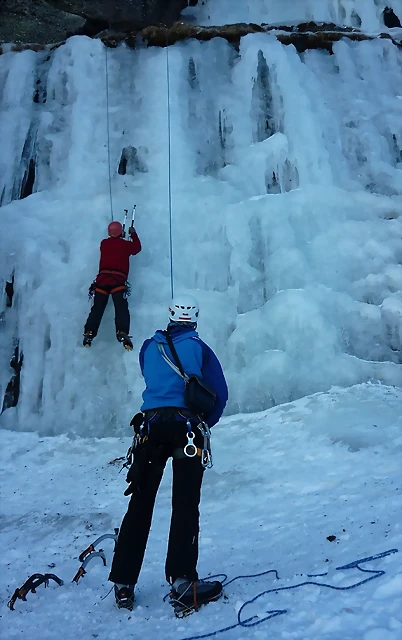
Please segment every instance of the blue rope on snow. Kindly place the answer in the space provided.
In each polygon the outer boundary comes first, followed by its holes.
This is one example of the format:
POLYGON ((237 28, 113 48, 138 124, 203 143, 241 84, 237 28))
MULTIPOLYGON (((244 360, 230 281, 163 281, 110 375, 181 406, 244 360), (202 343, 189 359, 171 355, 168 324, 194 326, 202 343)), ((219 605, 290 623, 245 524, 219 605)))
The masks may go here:
MULTIPOLYGON (((321 583, 309 580, 292 586, 272 588, 264 591, 258 594, 253 598, 243 603, 238 612, 237 617, 237 623, 227 627, 205 634, 183 638, 180 640, 200 640, 216 636, 227 631, 232 630, 238 627, 250 628, 261 624, 273 618, 287 613, 288 609, 276 609, 266 611, 266 616, 261 619, 258 615, 242 620, 241 615, 245 607, 253 603, 262 596, 270 593, 288 590, 293 590, 306 585, 314 585, 340 591, 345 591, 353 589, 381 576, 385 574, 385 570, 371 570, 360 568, 360 564, 379 559, 398 552, 398 549, 392 549, 384 552, 357 560, 342 566, 336 567, 336 570, 344 570, 356 568, 362 572, 374 574, 354 584, 344 587, 339 587, 325 583, 321 583), (252 622, 257 618, 259 620, 252 622)), ((228 581, 226 574, 221 574, 208 577, 208 579, 224 576, 223 586, 225 587, 236 580, 246 578, 255 578, 271 573, 275 573, 277 579, 280 579, 276 570, 269 570, 260 573, 247 575, 238 576, 228 581)), ((307 574, 307 577, 319 577, 313 576, 307 574)), ((318 574, 321 576, 328 575, 326 574, 318 574)))

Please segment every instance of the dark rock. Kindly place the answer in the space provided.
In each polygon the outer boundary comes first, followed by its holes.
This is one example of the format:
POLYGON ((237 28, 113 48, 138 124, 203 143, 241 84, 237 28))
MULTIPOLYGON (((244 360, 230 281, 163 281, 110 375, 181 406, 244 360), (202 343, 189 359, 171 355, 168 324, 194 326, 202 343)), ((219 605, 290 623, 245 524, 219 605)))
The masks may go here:
POLYGON ((15 374, 11 378, 7 385, 3 400, 1 413, 3 413, 6 409, 17 406, 19 400, 21 380, 20 380, 23 361, 23 354, 20 350, 19 345, 17 341, 12 359, 10 361, 10 367, 14 370, 15 374))
POLYGON ((63 41, 70 35, 74 33, 85 24, 85 20, 81 17, 58 11, 43 0, 1 0, 0 41, 4 42, 44 44, 63 41))
POLYGON ((402 27, 401 21, 399 17, 395 14, 392 8, 386 7, 385 8, 383 12, 383 16, 384 24, 387 28, 402 27))
MULTIPOLYGON (((285 45, 293 44, 300 53, 310 49, 324 49, 331 53, 333 44, 345 37, 356 41, 371 40, 378 36, 369 36, 355 29, 338 27, 333 31, 334 25, 307 23, 310 29, 299 32, 296 27, 286 33, 280 28, 267 25, 241 24, 206 27, 198 26, 177 22, 170 28, 163 26, 150 26, 141 31, 128 34, 123 33, 102 37, 102 41, 108 46, 115 47, 123 40, 131 47, 135 49, 138 36, 150 46, 164 46, 192 38, 202 41, 207 41, 217 37, 223 38, 235 46, 239 46, 241 38, 250 33, 273 32, 278 40, 285 45)), ((380 37, 389 38, 396 44, 400 44, 393 40, 389 34, 381 34, 380 37)))
POLYGON ((89 21, 106 21, 112 28, 128 30, 140 29, 151 24, 161 23, 170 25, 179 19, 181 11, 188 6, 187 0, 118 0, 64 0, 47 0, 48 3, 58 10, 78 15, 89 21))
MULTIPOLYGON (((294 45, 298 52, 302 53, 308 49, 322 49, 332 53, 333 44, 343 38, 347 38, 355 41, 372 40, 378 37, 390 39, 397 46, 401 47, 401 42, 396 40, 388 32, 375 36, 367 35, 357 29, 345 27, 338 27, 331 23, 327 24, 305 23, 291 27, 275 27, 267 25, 246 24, 242 23, 230 25, 216 26, 209 27, 192 25, 187 23, 177 22, 170 27, 162 25, 151 25, 140 30, 112 29, 105 29, 95 35, 108 47, 117 47, 122 41, 132 48, 140 46, 158 46, 162 47, 193 38, 202 41, 208 41, 216 37, 224 38, 235 47, 239 46, 241 38, 250 33, 272 33, 282 43, 286 45, 294 45)), ((22 44, 12 48, 13 50, 34 49, 44 45, 26 45, 22 44)), ((91 22, 81 29, 88 29, 96 24, 91 22)), ((46 47, 50 49, 60 46, 61 42, 46 47)), ((104 26, 100 21, 97 26, 104 26)), ((92 35, 84 30, 85 35, 92 35)))
POLYGON ((141 172, 144 173, 148 172, 148 168, 141 158, 141 152, 143 154, 147 153, 147 149, 141 148, 139 151, 136 147, 130 146, 123 148, 119 164, 118 171, 119 175, 124 175, 128 174, 133 176, 137 173, 141 172))
POLYGON ((8 307, 12 307, 12 303, 14 292, 14 272, 10 278, 11 279, 6 281, 5 287, 6 299, 6 306, 8 307))
POLYGON ((126 32, 141 29, 148 25, 161 23, 171 25, 180 18, 180 12, 189 5, 186 0, 48 0, 0 0, 1 8, 0 41, 5 42, 47 44, 60 42, 72 35, 86 35, 92 37, 107 28, 112 28, 126 32))

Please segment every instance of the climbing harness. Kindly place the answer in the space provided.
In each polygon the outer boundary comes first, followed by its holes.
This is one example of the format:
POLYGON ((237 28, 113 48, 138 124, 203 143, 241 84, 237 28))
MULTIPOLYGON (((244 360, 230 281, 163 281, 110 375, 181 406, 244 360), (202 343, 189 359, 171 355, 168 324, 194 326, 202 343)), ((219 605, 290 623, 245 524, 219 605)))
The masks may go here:
POLYGON ((127 452, 124 464, 120 470, 121 472, 124 468, 128 468, 133 464, 135 450, 138 446, 143 445, 148 441, 152 422, 160 415, 171 415, 172 420, 177 419, 177 415, 184 421, 186 421, 187 433, 187 443, 183 448, 179 447, 174 450, 172 455, 173 459, 185 458, 186 457, 192 458, 197 456, 201 458, 201 463, 204 468, 212 468, 213 464, 211 449, 211 432, 207 424, 201 420, 201 418, 184 409, 172 409, 166 408, 159 410, 151 410, 145 413, 139 412, 132 419, 130 423, 134 430, 134 435, 132 443, 127 452), (189 418, 198 420, 196 427, 201 433, 204 439, 202 448, 197 447, 194 442, 195 434, 191 422, 189 418))

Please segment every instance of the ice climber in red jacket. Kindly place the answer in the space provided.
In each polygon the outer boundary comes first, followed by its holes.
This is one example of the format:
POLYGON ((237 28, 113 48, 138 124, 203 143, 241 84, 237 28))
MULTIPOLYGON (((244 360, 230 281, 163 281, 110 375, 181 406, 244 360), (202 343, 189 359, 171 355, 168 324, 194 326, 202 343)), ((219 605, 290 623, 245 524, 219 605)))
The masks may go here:
POLYGON ((115 309, 115 323, 117 340, 122 343, 126 349, 131 350, 133 345, 129 336, 130 318, 127 299, 127 280, 129 269, 129 257, 138 254, 141 250, 141 243, 133 226, 129 228, 130 241, 123 239, 123 228, 121 223, 113 220, 108 227, 108 238, 103 240, 100 245, 100 257, 99 272, 91 288, 94 293, 93 305, 84 328, 84 334, 83 345, 89 347, 96 336, 110 295, 112 295, 115 309))

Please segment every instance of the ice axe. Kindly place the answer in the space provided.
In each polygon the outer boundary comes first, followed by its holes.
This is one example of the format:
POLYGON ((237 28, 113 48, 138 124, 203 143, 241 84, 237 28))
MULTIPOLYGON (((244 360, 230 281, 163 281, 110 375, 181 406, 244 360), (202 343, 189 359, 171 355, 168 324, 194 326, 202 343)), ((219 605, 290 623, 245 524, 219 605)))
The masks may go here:
MULTIPOLYGON (((123 238, 125 238, 126 234, 125 230, 127 219, 128 214, 128 210, 126 209, 124 209, 124 213, 125 213, 124 217, 123 228, 123 238)), ((134 226, 134 222, 136 209, 136 204, 134 204, 132 210, 132 214, 131 221, 129 229, 133 227, 134 226)))

